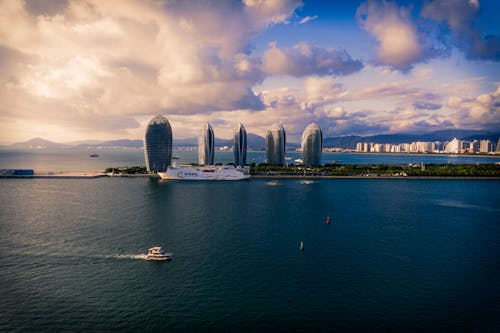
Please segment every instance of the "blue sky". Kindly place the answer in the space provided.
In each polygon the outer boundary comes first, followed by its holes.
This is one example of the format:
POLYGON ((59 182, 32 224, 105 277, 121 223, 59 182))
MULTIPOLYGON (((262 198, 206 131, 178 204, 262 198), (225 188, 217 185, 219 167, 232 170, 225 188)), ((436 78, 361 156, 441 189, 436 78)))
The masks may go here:
POLYGON ((0 123, 0 143, 23 141, 37 136, 60 142, 88 139, 142 138, 147 122, 157 114, 164 114, 171 123, 175 138, 195 137, 206 122, 212 123, 216 137, 229 138, 234 127, 242 122, 249 132, 263 135, 275 123, 282 123, 291 139, 297 139, 308 123, 317 122, 326 136, 359 135, 406 132, 421 133, 442 129, 469 129, 500 130, 500 25, 496 16, 500 9, 499 2, 468 0, 401 1, 305 1, 280 0, 198 1, 162 0, 158 1, 38 0, 1 0, 0 5, 0 123))

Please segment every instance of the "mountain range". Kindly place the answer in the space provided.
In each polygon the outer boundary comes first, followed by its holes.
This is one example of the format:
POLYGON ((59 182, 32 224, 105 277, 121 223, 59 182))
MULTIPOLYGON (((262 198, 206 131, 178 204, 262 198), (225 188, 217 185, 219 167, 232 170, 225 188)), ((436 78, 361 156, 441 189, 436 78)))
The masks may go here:
MULTIPOLYGON (((456 137, 461 140, 471 141, 488 139, 496 144, 500 136, 500 132, 490 132, 475 130, 441 130, 423 134, 411 134, 407 133, 389 134, 370 136, 352 136, 328 137, 323 139, 323 146, 327 148, 334 148, 355 149, 358 142, 388 143, 392 144, 409 143, 416 141, 432 142, 433 141, 448 141, 456 137)), ((77 141, 66 143, 58 143, 40 138, 34 138, 25 142, 15 143, 5 147, 17 149, 47 149, 82 148, 139 148, 143 147, 143 140, 132 140, 126 139, 102 141, 92 140, 77 141)), ((249 149, 265 149, 265 139, 258 135, 251 133, 247 133, 247 144, 249 149)), ((197 138, 188 138, 186 139, 174 139, 173 143, 174 147, 197 147, 197 138)), ((215 147, 227 146, 232 147, 232 139, 227 139, 215 138, 215 147)), ((293 149, 301 146, 299 143, 287 142, 287 149, 293 149)))

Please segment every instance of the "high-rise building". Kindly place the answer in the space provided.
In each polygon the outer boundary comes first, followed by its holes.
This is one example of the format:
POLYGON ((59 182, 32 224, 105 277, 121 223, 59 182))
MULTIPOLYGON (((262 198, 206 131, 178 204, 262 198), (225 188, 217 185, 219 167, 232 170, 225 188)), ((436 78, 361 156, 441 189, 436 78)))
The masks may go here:
POLYGON ((166 171, 167 167, 171 164, 172 154, 172 130, 168 120, 164 116, 158 115, 150 121, 146 129, 144 147, 146 167, 149 173, 150 172, 166 171))
POLYGON ((463 141, 460 140, 456 138, 453 138, 452 140, 448 142, 445 146, 445 152, 448 153, 460 153, 463 149, 463 141))
POLYGON ((304 165, 314 166, 318 166, 321 164, 322 150, 322 143, 323 139, 321 130, 317 123, 310 123, 305 129, 302 136, 301 147, 302 145, 302 158, 304 165))
POLYGON ((497 154, 500 153, 500 139, 499 137, 497 144, 495 153, 496 152, 497 154))
POLYGON ((275 123, 267 133, 266 138, 266 149, 267 161, 269 164, 280 165, 285 165, 286 137, 285 130, 282 124, 275 123))
POLYGON ((201 130, 200 134, 198 138, 198 149, 199 165, 214 165, 214 132, 210 124, 208 122, 201 130))
POLYGON ((471 142, 469 142, 469 146, 468 151, 470 153, 477 153, 479 151, 480 145, 479 141, 478 140, 474 140, 471 142))
POLYGON ((243 166, 246 164, 247 144, 247 134, 245 129, 243 125, 239 124, 234 130, 233 142, 233 146, 234 162, 236 166, 243 166))
POLYGON ((488 153, 492 151, 493 151, 493 145, 491 141, 489 140, 480 140, 480 147, 479 151, 482 153, 488 153))
POLYGON ((362 142, 358 142, 357 144, 356 142, 356 151, 359 152, 363 152, 363 144, 362 142))

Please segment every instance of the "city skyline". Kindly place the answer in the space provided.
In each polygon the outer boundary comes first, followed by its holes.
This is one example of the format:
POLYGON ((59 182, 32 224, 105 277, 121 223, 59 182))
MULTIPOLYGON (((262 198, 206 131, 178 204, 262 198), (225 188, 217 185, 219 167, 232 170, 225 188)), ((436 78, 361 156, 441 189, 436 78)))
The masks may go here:
POLYGON ((422 133, 443 129, 475 129, 494 131, 500 129, 500 29, 495 16, 500 7, 496 1, 337 1, 330 3, 312 1, 170 2, 108 1, 0 1, 0 68, 2 72, 0 95, 0 144, 24 141, 36 137, 62 142, 91 139, 107 140, 117 138, 140 139, 151 117, 156 114, 166 114, 178 138, 195 137, 199 128, 209 121, 216 127, 220 137, 231 137, 234 124, 243 123, 254 133, 265 137, 270 123, 287 123, 287 138, 298 143, 305 125, 317 122, 326 136, 422 133))

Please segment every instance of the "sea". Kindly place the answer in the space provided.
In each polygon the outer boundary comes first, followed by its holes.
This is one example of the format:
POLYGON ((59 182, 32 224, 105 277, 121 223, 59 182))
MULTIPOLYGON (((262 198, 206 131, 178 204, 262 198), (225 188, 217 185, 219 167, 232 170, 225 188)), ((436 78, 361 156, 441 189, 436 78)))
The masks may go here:
MULTIPOLYGON (((0 169, 33 169, 40 172, 98 172, 110 167, 145 166, 144 152, 142 149, 57 149, 52 150, 44 149, 24 149, 26 150, 0 148, 0 169), (100 157, 90 157, 91 154, 96 154, 100 157)), ((453 164, 500 163, 500 155, 459 155, 437 154, 418 154, 366 153, 330 152, 323 152, 322 157, 322 164, 422 164, 453 164)), ((173 162, 178 165, 198 162, 197 150, 173 150, 173 162)), ((247 156, 247 163, 264 164, 267 156, 264 151, 248 151, 247 156)), ((230 163, 234 161, 232 151, 223 151, 217 150, 214 157, 215 163, 230 163)), ((294 160, 301 158, 301 152, 287 151, 287 163, 294 163, 294 160)))
MULTIPOLYGON (((150 178, 105 177, 93 179, 0 179, 0 332, 362 332, 500 332, 500 180, 398 179, 254 179, 233 182, 187 181, 166 181, 150 178), (170 262, 145 261, 146 249, 158 244, 174 254, 170 262), (298 250, 301 240, 305 246, 303 251, 298 250)), ((98 151, 99 158, 89 158, 89 151, 20 151, 0 150, 0 168, 32 168, 42 170, 81 171, 100 170, 104 167, 144 164, 141 150, 98 151)), ((494 163, 495 158, 412 155, 348 154, 337 153, 323 158, 341 163, 390 163, 494 163)), ((194 152, 175 151, 181 164, 194 152)), ((249 158, 262 158, 263 153, 250 153, 249 158)))

